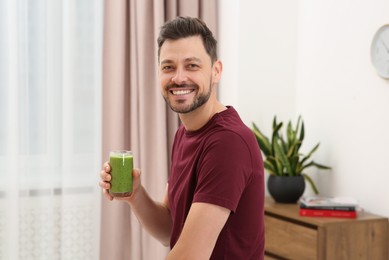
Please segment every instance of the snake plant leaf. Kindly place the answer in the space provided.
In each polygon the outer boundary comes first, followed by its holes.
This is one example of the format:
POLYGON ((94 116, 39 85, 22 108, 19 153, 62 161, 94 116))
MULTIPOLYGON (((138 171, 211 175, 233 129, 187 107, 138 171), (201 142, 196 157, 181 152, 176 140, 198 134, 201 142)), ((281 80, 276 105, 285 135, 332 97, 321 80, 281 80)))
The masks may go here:
POLYGON ((269 140, 259 129, 255 124, 254 122, 253 124, 253 131, 258 143, 260 148, 264 153, 267 157, 268 156, 272 154, 271 149, 270 141, 269 140))
POLYGON ((320 144, 319 142, 308 154, 307 157, 310 157, 318 148, 320 144))
POLYGON ((272 123, 273 127, 273 132, 274 130, 275 129, 277 125, 277 120, 275 115, 273 119, 273 125, 272 123))
POLYGON ((261 132, 256 124, 254 122, 252 123, 253 129, 254 130, 255 130, 261 133, 261 132))
POLYGON ((288 157, 292 157, 294 155, 298 155, 298 150, 300 146, 301 142, 298 140, 296 140, 288 149, 287 155, 288 157))
POLYGON ((279 134, 280 133, 278 133, 281 128, 283 124, 282 122, 280 123, 273 128, 272 138, 271 153, 274 155, 275 154, 274 145, 277 141, 277 140, 281 138, 279 134))
POLYGON ((257 125, 253 122, 252 125, 253 125, 253 129, 260 133, 262 135, 269 141, 269 139, 262 133, 257 125))
POLYGON ((284 175, 283 172, 284 167, 280 159, 276 156, 274 157, 276 165, 277 175, 281 176, 284 175))
POLYGON ((299 175, 297 171, 297 167, 299 160, 299 156, 297 154, 293 154, 295 155, 288 157, 289 159, 290 165, 292 169, 296 169, 294 171, 295 175, 299 175))
POLYGON ((331 167, 316 163, 317 162, 312 162, 312 165, 318 168, 319 169, 327 169, 325 170, 333 169, 331 167))
POLYGON ((301 117, 300 115, 297 120, 296 128, 295 133, 297 134, 299 131, 300 133, 299 139, 302 141, 304 138, 304 122, 301 117), (301 128, 300 126, 301 123, 301 128))
POLYGON ((304 158, 303 156, 302 163, 303 165, 305 162, 306 161, 310 158, 313 153, 317 150, 320 144, 319 142, 304 158))
POLYGON ((318 194, 319 193, 317 188, 312 179, 307 174, 303 173, 302 176, 304 176, 304 177, 310 184, 315 194, 318 194))
POLYGON ((287 141, 289 146, 291 146, 293 144, 296 137, 296 133, 297 132, 293 131, 292 125, 290 120, 287 126, 287 141))
POLYGON ((264 163, 264 167, 269 173, 273 175, 277 175, 277 171, 274 165, 269 160, 265 160, 264 163))
POLYGON ((301 175, 302 169, 303 171, 303 166, 301 162, 302 161, 298 161, 297 165, 296 166, 296 175, 301 175))
POLYGON ((300 131, 300 135, 299 140, 302 142, 304 139, 305 135, 305 131, 304 122, 302 122, 300 131))
POLYGON ((275 150, 276 158, 279 158, 281 162, 286 169, 288 175, 293 176, 295 175, 294 170, 291 166, 287 157, 283 150, 281 145, 279 142, 275 142, 274 145, 275 150))
POLYGON ((300 148, 300 146, 301 146, 305 136, 305 130, 304 123, 301 117, 302 116, 299 116, 297 125, 296 132, 297 134, 297 130, 299 127, 300 121, 301 119, 301 125, 299 138, 298 138, 300 141, 300 145, 297 147, 300 148))
POLYGON ((281 146, 285 154, 288 153, 289 148, 288 148, 289 146, 284 140, 282 136, 282 134, 279 139, 280 143, 281 141, 281 146))
POLYGON ((312 161, 302 166, 301 171, 309 167, 313 167, 312 166, 319 168, 317 169, 331 169, 331 167, 316 163, 317 162, 312 161))
POLYGON ((268 156, 266 160, 265 159, 265 163, 267 160, 269 164, 272 164, 272 168, 274 169, 275 175, 282 175, 282 165, 277 164, 277 161, 275 157, 273 156, 268 156))
POLYGON ((301 172, 305 169, 309 167, 314 166, 314 162, 312 161, 310 162, 302 165, 302 166, 300 170, 301 172))
POLYGON ((267 157, 268 156, 272 154, 271 149, 270 142, 265 139, 265 137, 255 130, 253 130, 255 136, 260 148, 264 153, 267 157))
POLYGON ((273 141, 274 139, 275 138, 280 138, 279 131, 281 128, 283 124, 281 121, 280 123, 276 125, 273 129, 272 138, 273 141))

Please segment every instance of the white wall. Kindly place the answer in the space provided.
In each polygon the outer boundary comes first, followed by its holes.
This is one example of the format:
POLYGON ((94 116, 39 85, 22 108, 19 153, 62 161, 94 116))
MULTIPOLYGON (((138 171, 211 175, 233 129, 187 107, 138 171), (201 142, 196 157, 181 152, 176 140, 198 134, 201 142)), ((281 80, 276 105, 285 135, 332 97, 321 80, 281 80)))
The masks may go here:
POLYGON ((265 124, 272 120, 275 113, 281 119, 287 119, 293 116, 295 108, 295 93, 297 45, 298 6, 292 1, 284 1, 281 9, 278 1, 237 0, 219 0, 220 14, 219 47, 220 57, 224 65, 223 77, 220 86, 220 98, 223 103, 234 105, 241 113, 242 118, 250 125, 252 121, 265 124))
MULTIPOLYGON (((318 142, 322 143, 314 158, 318 162, 330 165, 334 168, 330 171, 309 170, 311 174, 323 195, 350 196, 358 199, 363 209, 389 217, 389 170, 387 164, 389 156, 389 81, 377 76, 370 62, 370 44, 374 34, 379 27, 389 22, 389 2, 385 0, 364 1, 346 0, 341 1, 329 0, 270 1, 260 0, 221 0, 219 4, 221 12, 219 38, 221 59, 228 58, 230 53, 234 53, 233 64, 226 65, 223 77, 233 75, 234 81, 227 80, 221 81, 220 94, 222 102, 236 106, 248 126, 253 120, 270 134, 271 119, 275 114, 282 120, 295 120, 299 114, 303 116, 306 128, 306 140, 302 150, 307 151, 318 142), (223 94, 223 90, 235 94, 231 96, 223 94), (236 40, 228 42, 227 47, 221 47, 230 39, 236 40), (229 28, 233 28, 233 34, 229 33, 229 28)), ((306 193, 313 193, 308 187, 306 193)))

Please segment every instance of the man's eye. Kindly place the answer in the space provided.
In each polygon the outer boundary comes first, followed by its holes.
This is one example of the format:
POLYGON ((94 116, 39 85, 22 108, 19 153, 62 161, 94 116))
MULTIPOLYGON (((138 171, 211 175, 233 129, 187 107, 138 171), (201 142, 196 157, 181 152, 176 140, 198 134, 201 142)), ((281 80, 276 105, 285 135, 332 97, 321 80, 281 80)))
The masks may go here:
POLYGON ((196 64, 189 64, 188 67, 192 69, 200 67, 196 64))
POLYGON ((172 68, 172 66, 163 66, 162 69, 162 71, 171 70, 172 68))

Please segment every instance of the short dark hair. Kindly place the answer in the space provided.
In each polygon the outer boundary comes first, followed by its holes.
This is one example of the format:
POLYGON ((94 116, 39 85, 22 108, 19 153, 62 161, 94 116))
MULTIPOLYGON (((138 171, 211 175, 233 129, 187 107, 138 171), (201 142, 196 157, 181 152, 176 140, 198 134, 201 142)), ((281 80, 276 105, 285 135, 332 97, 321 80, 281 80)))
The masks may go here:
POLYGON ((187 17, 182 17, 180 16, 170 21, 169 21, 162 26, 160 32, 157 42, 158 42, 158 61, 160 57, 160 51, 163 44, 166 40, 176 40, 192 36, 201 36, 205 49, 207 53, 210 57, 213 64, 217 59, 217 42, 213 35, 211 31, 203 21, 197 18, 187 17))

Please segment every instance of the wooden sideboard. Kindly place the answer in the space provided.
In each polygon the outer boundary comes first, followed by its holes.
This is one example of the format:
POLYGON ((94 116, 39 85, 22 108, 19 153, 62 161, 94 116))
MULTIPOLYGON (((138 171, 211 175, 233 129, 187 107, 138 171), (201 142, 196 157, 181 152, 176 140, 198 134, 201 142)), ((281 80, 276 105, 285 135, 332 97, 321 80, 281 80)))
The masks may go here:
POLYGON ((343 259, 352 260, 362 259, 375 260, 389 260, 389 231, 388 218, 364 212, 358 213, 357 219, 310 217, 303 217, 299 216, 297 204, 289 204, 275 203, 271 198, 267 198, 265 202, 265 259, 318 259, 339 260, 343 259))

